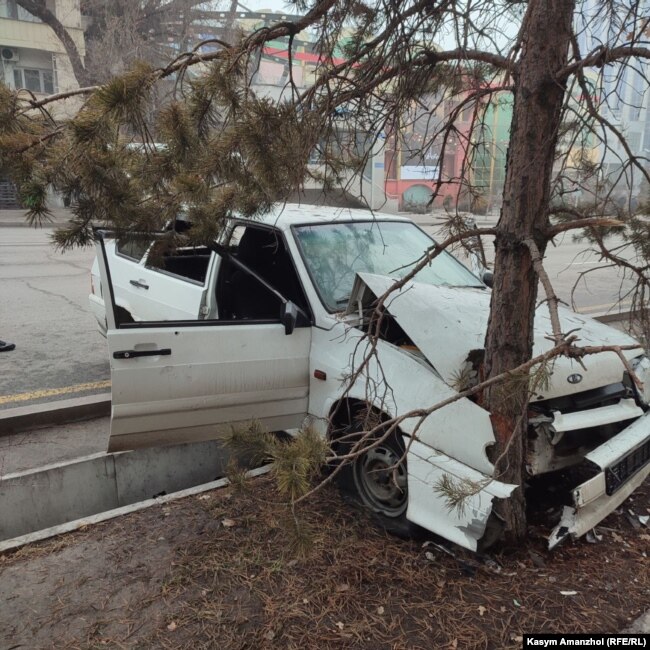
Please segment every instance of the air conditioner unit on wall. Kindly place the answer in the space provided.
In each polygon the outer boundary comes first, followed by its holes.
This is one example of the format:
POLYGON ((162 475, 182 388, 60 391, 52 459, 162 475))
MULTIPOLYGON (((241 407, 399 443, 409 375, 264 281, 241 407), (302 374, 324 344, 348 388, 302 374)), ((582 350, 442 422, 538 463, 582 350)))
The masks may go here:
POLYGON ((18 62, 20 57, 17 51, 11 48, 5 47, 0 48, 0 56, 4 62, 18 62))

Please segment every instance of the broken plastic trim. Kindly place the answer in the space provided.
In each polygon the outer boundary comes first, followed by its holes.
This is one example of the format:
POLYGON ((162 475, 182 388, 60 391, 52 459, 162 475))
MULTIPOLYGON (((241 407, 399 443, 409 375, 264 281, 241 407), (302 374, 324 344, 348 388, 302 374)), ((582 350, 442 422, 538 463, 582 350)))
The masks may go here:
POLYGON ((650 412, 647 412, 620 433, 586 455, 585 459, 597 467, 601 471, 574 489, 572 493, 574 505, 565 507, 560 521, 549 537, 549 549, 553 548, 569 536, 577 538, 585 534, 612 512, 631 494, 641 485, 650 473, 650 412), (607 474, 616 475, 620 481, 612 492, 613 484, 608 491, 607 474))

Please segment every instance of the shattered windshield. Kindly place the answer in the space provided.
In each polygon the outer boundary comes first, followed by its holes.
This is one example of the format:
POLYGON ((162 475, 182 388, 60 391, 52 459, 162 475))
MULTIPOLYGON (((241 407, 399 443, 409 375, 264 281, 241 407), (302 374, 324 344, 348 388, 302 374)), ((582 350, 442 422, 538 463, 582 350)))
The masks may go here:
MULTIPOLYGON (((367 272, 400 278, 407 274, 434 242, 414 224, 407 222, 367 221, 309 225, 296 227, 294 231, 306 265, 313 281, 329 312, 340 310, 346 306, 357 272, 367 272)), ((443 252, 415 276, 416 281, 436 285, 483 287, 482 283, 450 254, 443 252)))

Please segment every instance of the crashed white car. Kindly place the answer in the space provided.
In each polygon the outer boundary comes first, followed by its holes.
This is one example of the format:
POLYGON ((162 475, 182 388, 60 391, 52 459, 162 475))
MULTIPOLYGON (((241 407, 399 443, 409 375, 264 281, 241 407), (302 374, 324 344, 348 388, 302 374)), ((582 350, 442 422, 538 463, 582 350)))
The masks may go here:
MULTIPOLYGON (((369 409, 390 418, 454 396, 453 379, 466 362, 469 351, 483 348, 490 298, 490 290, 448 252, 437 257, 389 300, 376 355, 350 387, 348 377, 364 356, 365 344, 360 345, 373 301, 410 268, 433 243, 429 236, 407 218, 323 207, 285 206, 258 222, 234 218, 227 236, 201 262, 205 269, 191 285, 197 301, 192 319, 173 320, 162 304, 155 318, 125 312, 123 294, 111 285, 111 249, 116 243, 105 236, 98 239, 98 277, 92 301, 106 320, 112 379, 111 451, 211 439, 233 426, 257 420, 271 431, 299 428, 308 417, 328 437, 356 430, 359 413, 369 409)), ((549 385, 531 399, 527 470, 531 477, 574 466, 581 469, 561 521, 550 537, 552 546, 566 537, 583 535, 622 502, 650 472, 650 420, 647 414, 650 397, 650 363, 640 349, 625 353, 647 387, 643 393, 633 384, 616 354, 608 352, 585 358, 586 370, 573 360, 557 358, 549 385)), ((494 440, 489 413, 470 399, 461 399, 428 416, 411 442, 415 420, 404 420, 397 435, 374 447, 340 474, 343 485, 392 529, 415 524, 472 550, 494 525, 493 500, 508 498, 515 486, 488 479, 495 472, 486 452, 494 440), (449 509, 446 496, 437 487, 444 476, 485 486, 460 509, 449 509)), ((583 344, 636 344, 629 336, 586 317, 561 310, 563 331, 576 330, 583 344)), ((535 355, 550 347, 550 321, 543 307, 537 315, 535 355)), ((173 268, 147 278, 147 291, 170 296, 173 268)), ((146 272, 146 257, 137 271, 146 272)))

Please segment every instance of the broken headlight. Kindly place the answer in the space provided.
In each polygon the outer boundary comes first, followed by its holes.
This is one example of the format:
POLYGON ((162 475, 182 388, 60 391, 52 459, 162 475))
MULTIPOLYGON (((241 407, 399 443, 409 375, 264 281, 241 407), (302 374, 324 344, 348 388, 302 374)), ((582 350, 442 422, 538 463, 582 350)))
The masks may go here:
MULTIPOLYGON (((631 360, 630 364, 639 380, 643 383, 643 387, 634 386, 636 393, 643 404, 647 406, 650 405, 650 358, 645 354, 631 360)), ((626 372, 624 382, 634 385, 634 383, 626 372)))

